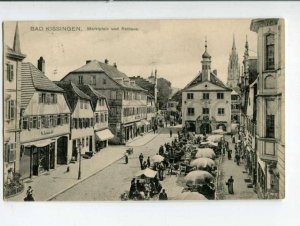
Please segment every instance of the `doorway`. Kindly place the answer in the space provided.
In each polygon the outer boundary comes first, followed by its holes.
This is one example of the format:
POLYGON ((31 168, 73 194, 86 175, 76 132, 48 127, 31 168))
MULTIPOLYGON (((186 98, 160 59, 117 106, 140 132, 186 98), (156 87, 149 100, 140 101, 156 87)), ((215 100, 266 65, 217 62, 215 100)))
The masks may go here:
POLYGON ((68 142, 68 138, 65 136, 58 138, 57 141, 57 164, 67 164, 67 158, 68 142))
POLYGON ((212 129, 210 124, 208 123, 203 123, 200 127, 200 133, 203 134, 208 134, 212 132, 212 129))

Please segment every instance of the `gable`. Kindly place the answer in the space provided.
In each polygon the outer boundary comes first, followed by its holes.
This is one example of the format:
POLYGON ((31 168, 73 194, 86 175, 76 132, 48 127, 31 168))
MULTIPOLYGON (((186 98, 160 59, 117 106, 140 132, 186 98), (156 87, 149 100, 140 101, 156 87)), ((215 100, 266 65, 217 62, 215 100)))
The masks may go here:
POLYGON ((229 91, 228 89, 221 87, 212 83, 208 81, 207 81, 200 83, 196 85, 190 87, 184 90, 187 91, 229 91))

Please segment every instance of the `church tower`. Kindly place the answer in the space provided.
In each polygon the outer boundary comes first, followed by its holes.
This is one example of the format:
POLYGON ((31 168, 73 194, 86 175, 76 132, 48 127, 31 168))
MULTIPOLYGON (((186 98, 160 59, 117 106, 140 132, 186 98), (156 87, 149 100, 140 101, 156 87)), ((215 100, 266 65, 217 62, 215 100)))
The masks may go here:
POLYGON ((207 40, 205 40, 205 51, 202 55, 202 62, 201 60, 202 65, 202 69, 203 81, 210 81, 211 64, 211 57, 207 51, 207 40))
POLYGON ((238 55, 236 49, 235 41, 235 37, 233 37, 233 41, 232 50, 229 59, 228 69, 227 86, 230 88, 237 88, 239 83, 240 69, 239 63, 238 60, 238 55))

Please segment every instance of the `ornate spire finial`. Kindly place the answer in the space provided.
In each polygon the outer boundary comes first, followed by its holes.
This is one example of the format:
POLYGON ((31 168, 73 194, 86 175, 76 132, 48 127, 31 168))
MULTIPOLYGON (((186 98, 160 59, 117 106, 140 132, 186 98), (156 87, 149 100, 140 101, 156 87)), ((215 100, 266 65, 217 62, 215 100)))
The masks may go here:
POLYGON ((207 37, 205 35, 205 52, 207 49, 207 37))
POLYGON ((18 25, 18 21, 16 24, 15 34, 14 37, 13 50, 17 53, 21 53, 20 43, 19 32, 18 25))

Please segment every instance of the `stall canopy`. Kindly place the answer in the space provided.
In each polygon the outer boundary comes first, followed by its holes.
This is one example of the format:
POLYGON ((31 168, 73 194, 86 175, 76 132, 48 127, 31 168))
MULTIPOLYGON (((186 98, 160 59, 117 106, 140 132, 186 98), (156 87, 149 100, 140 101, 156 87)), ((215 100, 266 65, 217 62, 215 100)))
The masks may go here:
POLYGON ((55 142, 55 140, 47 139, 43 139, 45 140, 41 140, 33 142, 22 144, 26 147, 31 146, 40 147, 44 147, 48 145, 53 142, 55 142))
POLYGON ((143 124, 140 120, 139 122, 136 122, 136 126, 139 127, 143 126, 143 124))
POLYGON ((142 123, 147 126, 148 125, 150 125, 150 123, 146 120, 141 120, 142 123))
POLYGON ((96 132, 96 134, 101 141, 112 139, 114 136, 109 129, 107 129, 100 131, 96 132))
POLYGON ((140 171, 135 175, 138 177, 142 176, 143 175, 149 178, 154 178, 156 176, 157 172, 158 171, 155 171, 149 168, 147 168, 145 169, 140 171))

